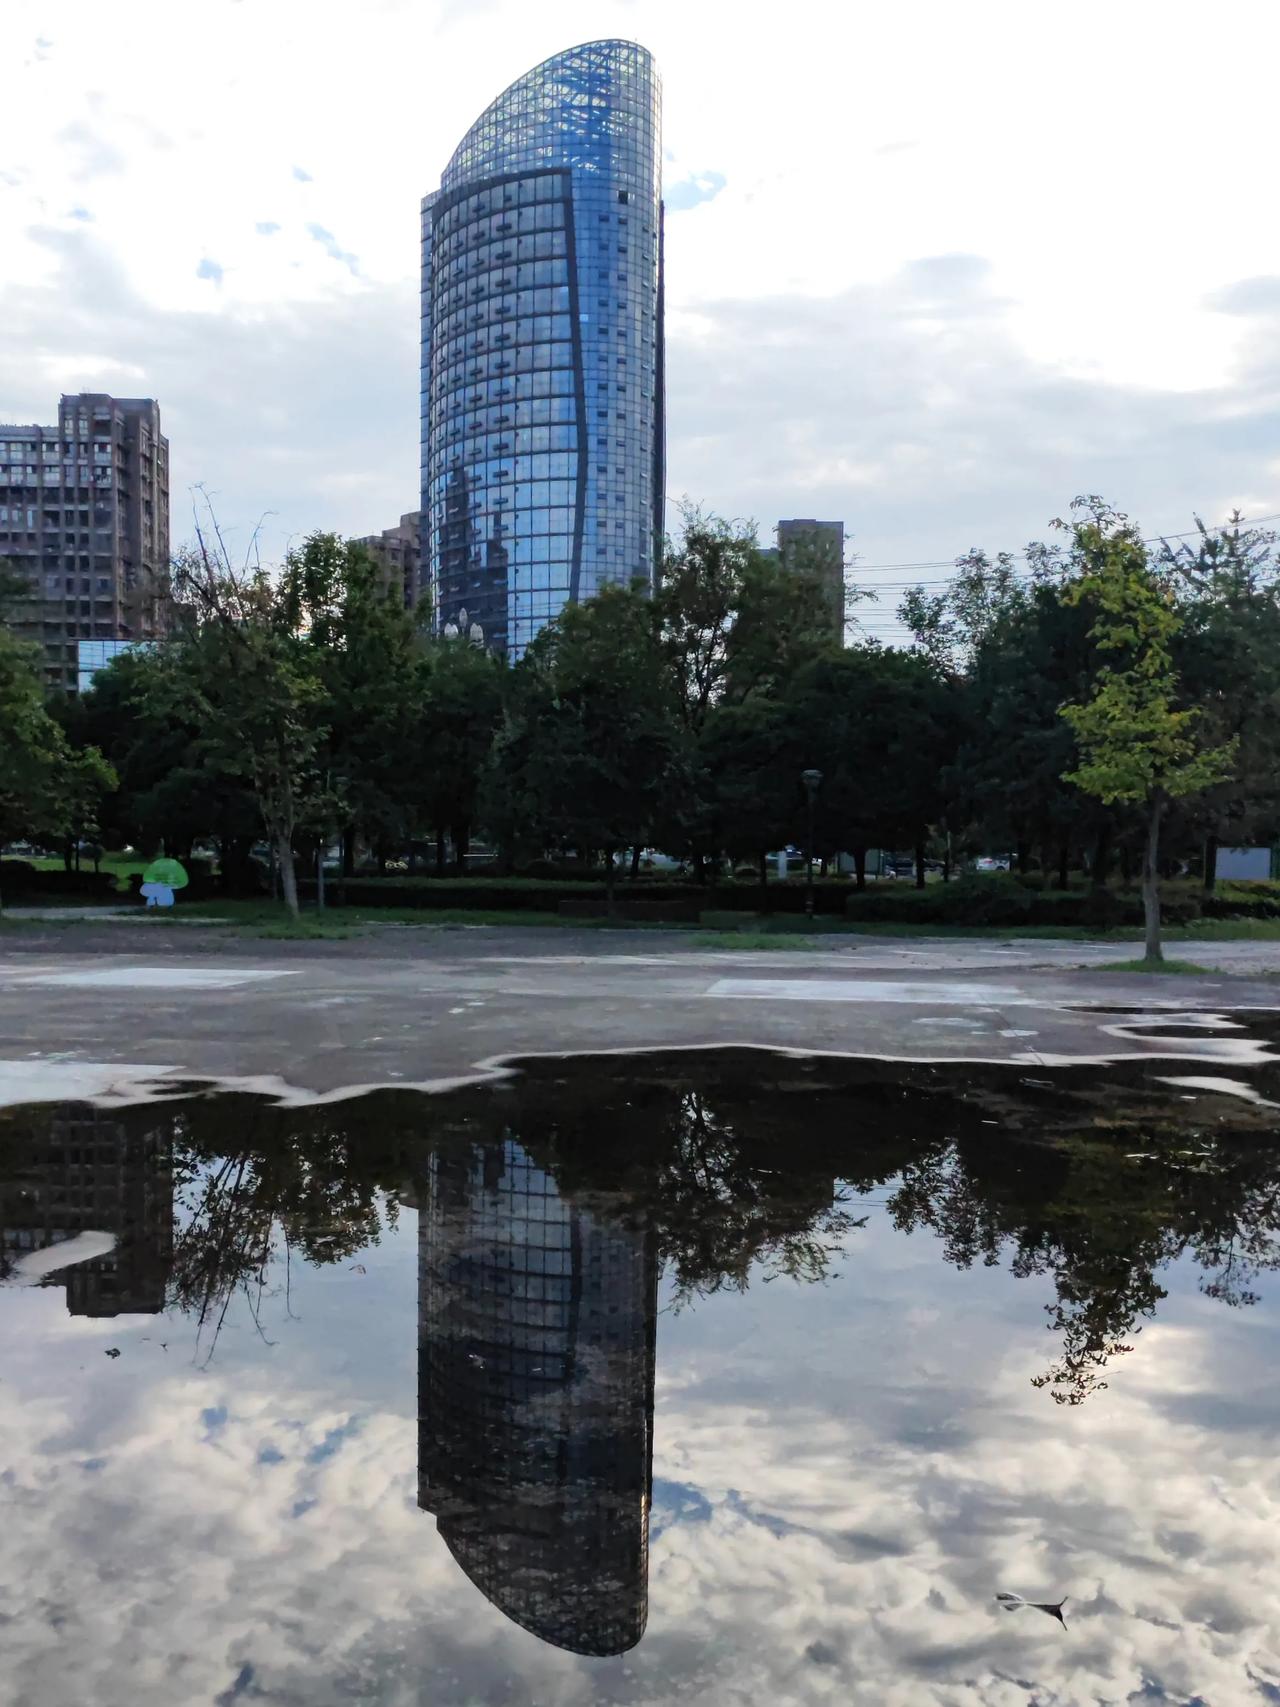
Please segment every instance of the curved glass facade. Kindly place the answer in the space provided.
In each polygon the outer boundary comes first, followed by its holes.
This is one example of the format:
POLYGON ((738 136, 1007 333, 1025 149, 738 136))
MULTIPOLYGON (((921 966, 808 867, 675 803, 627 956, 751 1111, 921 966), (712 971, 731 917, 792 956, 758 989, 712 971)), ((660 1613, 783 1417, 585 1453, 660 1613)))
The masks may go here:
POLYGON ((438 629, 465 634, 514 659, 559 610, 609 583, 653 582, 662 527, 664 469, 660 85, 653 59, 634 42, 600 40, 571 49, 534 68, 499 96, 465 136, 422 211, 422 556, 438 629))
POLYGON ((577 1653, 600 1656, 621 1653, 639 1641, 646 1624, 658 1263, 652 1235, 610 1216, 604 1206, 575 1206, 512 1137, 435 1152, 419 1192, 419 1505, 436 1515, 440 1535, 470 1580, 504 1615, 545 1642, 577 1653))

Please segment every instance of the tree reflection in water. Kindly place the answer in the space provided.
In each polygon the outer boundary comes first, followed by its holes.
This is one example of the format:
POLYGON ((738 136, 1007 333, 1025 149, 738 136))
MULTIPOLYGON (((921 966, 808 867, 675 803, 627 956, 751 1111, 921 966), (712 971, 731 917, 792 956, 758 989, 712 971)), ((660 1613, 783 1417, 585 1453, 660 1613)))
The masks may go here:
POLYGON ((1252 1304, 1259 1275, 1280 1266, 1280 1154, 1266 1108, 1211 1093, 1185 1100, 1138 1067, 1062 1071, 1052 1082, 1022 1080, 1015 1069, 805 1061, 737 1051, 536 1065, 499 1085, 429 1098, 392 1091, 316 1108, 290 1109, 201 1087, 190 1097, 106 1113, 71 1110, 79 1127, 93 1120, 93 1162, 67 1141, 68 1109, 20 1108, 0 1116, 0 1275, 17 1253, 111 1218, 123 1251, 167 1265, 167 1304, 197 1318, 208 1356, 237 1296, 265 1337, 264 1300, 287 1311, 291 1261, 351 1263, 413 1197, 433 1149, 516 1140, 573 1206, 650 1232, 679 1306, 760 1280, 824 1281, 857 1256, 857 1229, 882 1208, 901 1232, 929 1231, 949 1266, 1002 1265, 1018 1278, 1045 1277, 1055 1290, 1046 1312, 1059 1349, 1034 1384, 1072 1406, 1106 1385, 1107 1364, 1128 1350, 1165 1295, 1161 1275, 1180 1257, 1196 1263, 1203 1292, 1231 1307, 1252 1304), (129 1217, 128 1168, 172 1171, 172 1240, 158 1236, 154 1211, 129 1217), (100 1185, 85 1191, 86 1166, 100 1185))

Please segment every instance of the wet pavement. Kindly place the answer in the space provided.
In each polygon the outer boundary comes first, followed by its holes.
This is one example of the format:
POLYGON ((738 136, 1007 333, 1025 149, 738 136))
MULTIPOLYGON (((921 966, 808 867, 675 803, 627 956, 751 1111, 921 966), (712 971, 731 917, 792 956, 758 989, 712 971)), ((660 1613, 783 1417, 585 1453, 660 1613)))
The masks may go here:
POLYGON ((402 1084, 432 1087, 499 1069, 513 1057, 741 1045, 856 1056, 1055 1064, 1154 1053, 1232 1054, 1231 1040, 1153 1041, 1149 1028, 1120 1026, 1110 1009, 1133 1014, 1276 1009, 1280 987, 1266 979, 1213 974, 1160 977, 1021 963, 992 944, 953 944, 946 967, 931 965, 917 944, 810 952, 659 951, 624 934, 491 933, 483 930, 385 932, 386 938, 413 946, 413 953, 346 952, 366 943, 237 943, 212 933, 213 949, 192 950, 189 934, 159 927, 133 952, 0 952, 0 1102, 28 1095, 94 1096, 162 1074, 209 1076, 306 1098, 402 1084))
MULTIPOLYGON (((1280 1260, 1280 1055, 1275 1014, 1127 1011, 1080 1018, 1124 1058, 1072 1066, 832 1059, 746 1050, 536 1061, 491 1082, 424 1095, 403 1089, 293 1106, 170 1074, 107 1102, 27 1101, 0 1112, 0 1603, 3 1707, 171 1707, 172 1703, 376 1704, 855 1703, 860 1707, 1074 1707, 1122 1701, 1236 1706, 1280 1697, 1275 1280, 1280 1260), (1065 1603, 1066 1628, 1029 1606, 1003 1611, 997 1593, 1065 1603)), ((281 979, 226 986, 95 985, 96 999, 134 1007, 269 1000, 281 979)), ((941 1003, 931 1022, 986 1017, 941 1003)), ((82 1000, 77 982, 42 987, 82 1000)))

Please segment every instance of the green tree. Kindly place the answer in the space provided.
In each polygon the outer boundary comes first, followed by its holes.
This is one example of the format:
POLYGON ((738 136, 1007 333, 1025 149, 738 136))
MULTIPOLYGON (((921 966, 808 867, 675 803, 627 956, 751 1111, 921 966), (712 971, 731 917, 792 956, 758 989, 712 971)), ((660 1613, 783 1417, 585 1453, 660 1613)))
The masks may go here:
POLYGON ((443 869, 445 832, 452 837, 458 872, 463 872, 466 848, 480 812, 480 795, 490 751, 502 718, 506 673, 501 659, 460 637, 435 640, 419 661, 412 757, 409 778, 417 818, 436 832, 438 869, 443 869))
POLYGON ((1232 775, 1190 803, 1185 828, 1203 841, 1205 888, 1215 886, 1217 843, 1226 838, 1275 842, 1280 836, 1280 558, 1277 532, 1246 527, 1237 513, 1222 529, 1210 530, 1198 519, 1195 538, 1177 545, 1163 544, 1157 554, 1157 564, 1175 578, 1184 622, 1175 646, 1175 657, 1186 698, 1201 709, 1205 738, 1219 743, 1237 740, 1238 752, 1232 775))
POLYGON ((511 674, 507 708, 494 745, 488 782, 486 817, 509 850, 556 845, 604 852, 609 902, 612 911, 614 859, 625 847, 644 842, 681 780, 680 714, 647 599, 639 590, 609 587, 584 604, 569 607, 537 637, 511 674))
POLYGON ((1158 856, 1161 823, 1171 801, 1205 791, 1231 774, 1237 747, 1233 740, 1213 747, 1198 740, 1198 709, 1180 705, 1180 686, 1171 651, 1181 623, 1169 578, 1154 568, 1135 526, 1097 498, 1076 500, 1076 518, 1070 524, 1074 574, 1062 593, 1068 603, 1091 599, 1098 611, 1091 633, 1099 650, 1118 659, 1100 666, 1091 698, 1061 708, 1078 741, 1081 761, 1066 779, 1105 802, 1128 801, 1142 807, 1146 822, 1142 883, 1145 924, 1144 958, 1153 963, 1161 960, 1158 856))
POLYGON ((201 637, 190 631, 165 646, 122 654, 95 675, 91 689, 71 704, 69 728, 75 742, 100 746, 120 776, 118 790, 102 806, 102 831, 112 846, 163 847, 177 857, 188 857, 197 838, 217 839, 224 886, 233 890, 246 884, 249 850, 262 828, 247 764, 228 752, 222 734, 207 721, 201 685, 206 670, 215 667, 218 650, 212 636, 204 645, 208 662, 200 661, 201 637))
POLYGON ((101 796, 115 785, 116 775, 94 746, 73 752, 62 729, 47 710, 37 669, 35 651, 0 625, 0 847, 19 836, 53 839, 67 835, 77 824, 91 825, 101 796))
POLYGON ((201 716, 220 761, 248 774, 266 832, 278 862, 285 905, 294 917, 299 916, 293 841, 299 826, 328 808, 316 755, 327 735, 325 690, 317 672, 315 652, 299 628, 305 612, 292 577, 275 578, 260 566, 234 569, 215 525, 198 529, 197 546, 176 559, 174 587, 187 606, 184 630, 168 644, 175 667, 187 671, 201 716))
POLYGON ((941 780, 954 750, 952 694, 927 657, 870 643, 817 659, 798 672, 786 699, 793 734, 792 785, 798 805, 800 771, 813 766, 823 773, 816 820, 818 851, 829 855, 846 849, 854 854, 859 888, 865 884, 865 855, 870 846, 920 846, 945 809, 941 780))

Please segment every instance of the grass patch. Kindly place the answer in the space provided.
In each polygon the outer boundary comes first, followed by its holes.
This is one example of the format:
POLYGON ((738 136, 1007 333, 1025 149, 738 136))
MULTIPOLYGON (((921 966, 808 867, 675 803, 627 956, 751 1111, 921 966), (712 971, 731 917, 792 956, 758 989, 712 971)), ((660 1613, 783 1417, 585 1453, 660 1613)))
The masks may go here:
POLYGON ((1091 969, 1106 972, 1138 973, 1149 975, 1200 975, 1210 973, 1210 969, 1188 961, 1168 959, 1158 962, 1149 962, 1143 958, 1110 963, 1091 969))
MULTIPOLYGON (((113 875, 117 891, 128 892, 129 878, 134 873, 141 873, 152 861, 139 855, 126 855, 122 853, 105 853, 100 859, 99 870, 113 875)), ((24 856, 14 855, 13 859, 22 861, 38 870, 53 871, 65 871, 65 861, 59 856, 24 856)), ((92 874, 94 869, 92 860, 82 854, 81 859, 81 873, 92 874)))

